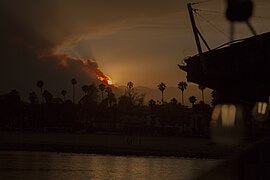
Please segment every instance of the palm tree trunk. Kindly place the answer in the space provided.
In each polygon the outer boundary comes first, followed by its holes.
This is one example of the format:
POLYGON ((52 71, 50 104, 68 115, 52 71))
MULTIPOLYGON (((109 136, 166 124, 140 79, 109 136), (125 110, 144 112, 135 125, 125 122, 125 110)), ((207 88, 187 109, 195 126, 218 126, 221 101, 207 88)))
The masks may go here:
POLYGON ((184 91, 182 91, 182 105, 184 105, 184 91))
POLYGON ((104 99, 104 94, 102 90, 102 102, 104 99))
POLYGON ((73 84, 73 102, 75 105, 75 86, 73 84))
POLYGON ((40 88, 41 94, 41 102, 43 105, 44 101, 43 96, 43 92, 42 88, 40 88))
POLYGON ((164 96, 162 91, 162 105, 164 102, 164 96))

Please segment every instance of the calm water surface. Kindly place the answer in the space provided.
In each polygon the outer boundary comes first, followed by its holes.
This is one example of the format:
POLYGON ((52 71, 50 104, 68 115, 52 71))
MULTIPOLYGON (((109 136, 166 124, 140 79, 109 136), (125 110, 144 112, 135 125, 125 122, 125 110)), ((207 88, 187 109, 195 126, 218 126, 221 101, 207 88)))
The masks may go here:
POLYGON ((187 159, 172 157, 145 157, 123 156, 96 155, 82 154, 58 153, 36 152, 16 152, 13 151, 9 152, 0 152, 0 179, 34 179, 38 180, 43 179, 109 179, 156 179, 190 179, 195 176, 212 168, 223 161, 217 160, 187 159))

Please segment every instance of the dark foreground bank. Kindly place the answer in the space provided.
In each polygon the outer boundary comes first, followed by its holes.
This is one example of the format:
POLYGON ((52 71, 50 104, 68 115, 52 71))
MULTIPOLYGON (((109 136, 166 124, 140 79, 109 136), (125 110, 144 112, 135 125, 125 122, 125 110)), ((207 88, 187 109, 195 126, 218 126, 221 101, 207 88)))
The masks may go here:
POLYGON ((171 156, 195 158, 206 158, 217 159, 226 158, 246 148, 249 145, 235 146, 219 146, 212 143, 210 139, 204 138, 175 137, 153 136, 126 135, 112 134, 100 134, 78 133, 55 133, 49 132, 45 133, 33 132, 16 132, 0 131, 0 149, 5 151, 9 150, 38 151, 66 152, 73 153, 89 153, 100 154, 123 155, 150 156, 171 156))

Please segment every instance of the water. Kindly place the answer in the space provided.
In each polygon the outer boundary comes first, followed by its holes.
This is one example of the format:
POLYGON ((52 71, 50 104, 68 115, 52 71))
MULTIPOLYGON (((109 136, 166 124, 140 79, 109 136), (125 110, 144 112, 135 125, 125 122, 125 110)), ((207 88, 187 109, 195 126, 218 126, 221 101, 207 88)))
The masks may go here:
POLYGON ((219 160, 188 159, 172 157, 145 157, 123 156, 96 155, 82 154, 59 153, 37 152, 18 152, 13 151, 9 152, 0 152, 0 179, 33 179, 37 180, 46 179, 92 179, 96 180, 103 179, 137 179, 141 180, 146 179, 175 179, 182 180, 190 179, 193 177, 212 168, 222 161, 219 160))

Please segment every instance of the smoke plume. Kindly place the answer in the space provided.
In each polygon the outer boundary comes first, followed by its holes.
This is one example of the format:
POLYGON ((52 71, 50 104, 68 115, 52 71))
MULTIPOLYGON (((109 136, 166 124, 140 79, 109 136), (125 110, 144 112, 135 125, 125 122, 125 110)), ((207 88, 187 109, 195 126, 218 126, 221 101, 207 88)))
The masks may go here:
POLYGON ((97 85, 102 81, 106 82, 109 78, 100 70, 96 61, 90 58, 85 60, 71 57, 66 54, 60 54, 57 50, 66 42, 64 38, 54 38, 54 40, 48 38, 36 28, 38 24, 30 25, 16 15, 10 13, 3 10, 0 14, 1 29, 0 32, 0 55, 1 59, 0 64, 0 80, 1 84, 0 89, 0 94, 6 93, 14 89, 18 90, 20 92, 24 99, 28 98, 28 93, 38 88, 35 85, 38 80, 44 81, 44 88, 52 92, 55 96, 59 96, 62 89, 68 90, 68 95, 71 96, 71 79, 76 77, 78 84, 78 88, 85 84, 97 83, 97 85))

